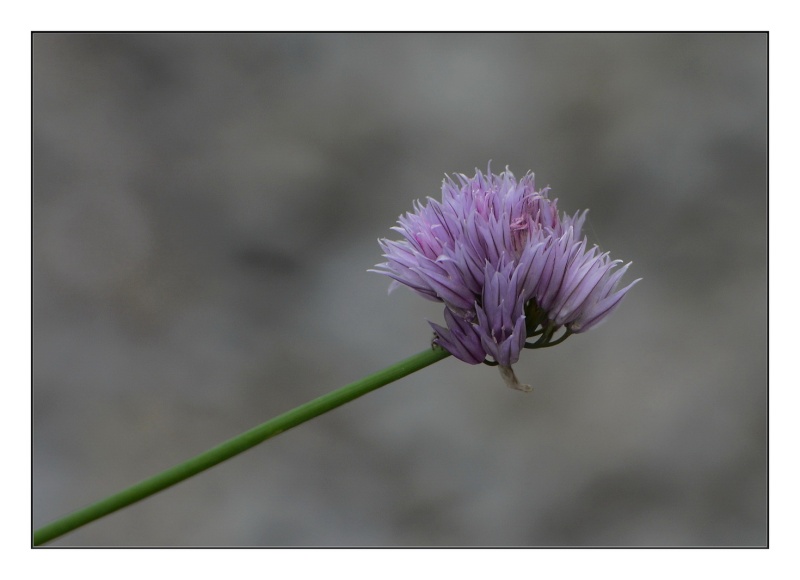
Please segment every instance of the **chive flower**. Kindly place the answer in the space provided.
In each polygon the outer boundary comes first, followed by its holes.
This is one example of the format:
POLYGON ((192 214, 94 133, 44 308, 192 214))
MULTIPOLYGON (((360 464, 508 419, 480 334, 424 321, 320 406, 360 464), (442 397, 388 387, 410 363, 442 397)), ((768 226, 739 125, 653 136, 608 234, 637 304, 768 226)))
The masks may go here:
POLYGON ((541 348, 556 345, 572 334, 585 332, 600 323, 613 311, 637 280, 617 291, 618 283, 630 264, 617 268, 621 260, 612 260, 596 246, 589 247, 581 231, 588 210, 571 215, 558 215, 557 200, 548 198, 549 187, 536 192, 531 171, 517 181, 508 168, 497 176, 489 169, 485 175, 478 170, 473 178, 457 173, 456 181, 447 175, 443 181, 441 202, 429 197, 426 203, 414 202, 413 211, 401 216, 393 229, 405 239, 397 240, 379 239, 386 260, 372 271, 392 277, 390 292, 402 284, 427 299, 444 303, 444 326, 429 322, 435 334, 433 342, 466 363, 497 365, 508 387, 528 392, 532 388, 519 382, 512 368, 524 348, 541 348))

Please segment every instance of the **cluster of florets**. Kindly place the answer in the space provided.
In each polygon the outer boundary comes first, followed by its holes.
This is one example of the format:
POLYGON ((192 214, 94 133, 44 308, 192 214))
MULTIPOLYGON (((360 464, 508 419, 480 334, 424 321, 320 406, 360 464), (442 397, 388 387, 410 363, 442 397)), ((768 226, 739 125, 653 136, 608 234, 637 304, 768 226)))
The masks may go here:
POLYGON ((461 174, 443 181, 441 202, 429 198, 425 204, 415 202, 414 211, 401 216, 395 229, 405 240, 378 240, 387 260, 374 271, 393 277, 390 292, 401 283, 427 299, 444 303, 445 327, 430 322, 435 334, 434 342, 464 362, 498 365, 508 385, 523 390, 531 390, 518 382, 510 366, 518 361, 522 349, 552 346, 574 333, 585 332, 603 320, 616 306, 636 281, 617 291, 617 284, 629 265, 617 269, 619 263, 580 236, 587 211, 559 216, 557 201, 548 199, 548 188, 536 192, 532 172, 517 181, 508 169, 498 175, 477 171, 473 179, 461 174))

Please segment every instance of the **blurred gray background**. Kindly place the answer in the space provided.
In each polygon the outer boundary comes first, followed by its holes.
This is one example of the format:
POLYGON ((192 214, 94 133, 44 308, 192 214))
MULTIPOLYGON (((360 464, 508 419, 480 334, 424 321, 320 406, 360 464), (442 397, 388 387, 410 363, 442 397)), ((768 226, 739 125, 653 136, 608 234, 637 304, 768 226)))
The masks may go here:
POLYGON ((568 213, 589 207, 589 240, 633 265, 626 279, 645 278, 603 326, 552 349, 525 352, 515 371, 536 389, 530 396, 507 389, 495 369, 448 359, 295 429, 181 485, 56 541, 61 546, 622 546, 764 546, 766 533, 766 34, 452 34, 76 35, 36 34, 34 38, 34 526, 39 526, 164 469, 291 408, 428 347, 432 333, 424 319, 442 320, 441 308, 402 289, 387 297, 388 279, 366 271, 382 259, 377 242, 418 197, 438 196, 443 174, 509 166, 519 177, 531 168, 568 213))

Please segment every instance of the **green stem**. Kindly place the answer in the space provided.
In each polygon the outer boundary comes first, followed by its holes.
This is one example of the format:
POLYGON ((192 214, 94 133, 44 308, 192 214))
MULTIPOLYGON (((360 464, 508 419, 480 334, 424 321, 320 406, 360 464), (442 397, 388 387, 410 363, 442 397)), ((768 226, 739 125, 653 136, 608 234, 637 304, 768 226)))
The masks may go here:
POLYGON ((157 493, 239 454, 281 433, 447 357, 449 353, 438 347, 421 352, 360 380, 306 403, 245 432, 197 456, 87 507, 72 513, 35 531, 33 535, 34 546, 41 545, 105 516, 157 493))

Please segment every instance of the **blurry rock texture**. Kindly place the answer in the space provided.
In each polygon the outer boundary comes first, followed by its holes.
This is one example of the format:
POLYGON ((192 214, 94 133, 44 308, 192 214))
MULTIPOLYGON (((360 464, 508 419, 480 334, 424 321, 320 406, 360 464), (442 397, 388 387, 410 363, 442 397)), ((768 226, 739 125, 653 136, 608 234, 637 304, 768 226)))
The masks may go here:
POLYGON ((449 359, 279 437, 168 491, 58 540, 62 546, 755 546, 766 543, 766 39, 764 34, 455 34, 443 35, 235 34, 36 34, 34 38, 34 523, 36 527, 158 472, 262 421, 428 347, 432 335, 425 319, 441 321, 441 308, 402 289, 387 297, 388 279, 365 271, 381 260, 377 242, 418 197, 438 196, 443 174, 509 166, 519 177, 531 168, 567 212, 591 207, 586 234, 614 257, 635 262, 626 278, 644 277, 608 322, 553 349, 525 352, 515 371, 536 390, 529 396, 506 389, 496 370, 449 359))

